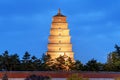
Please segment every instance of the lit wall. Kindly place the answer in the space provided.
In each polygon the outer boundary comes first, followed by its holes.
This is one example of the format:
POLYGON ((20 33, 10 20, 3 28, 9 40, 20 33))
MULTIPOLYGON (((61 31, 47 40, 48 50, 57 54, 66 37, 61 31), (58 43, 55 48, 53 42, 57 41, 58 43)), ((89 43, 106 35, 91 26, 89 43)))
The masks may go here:
POLYGON ((67 56, 72 58, 74 61, 74 52, 73 54, 72 49, 71 38, 69 32, 70 30, 68 28, 68 24, 66 20, 66 16, 62 15, 61 14, 61 13, 56 14, 58 15, 53 16, 51 27, 50 32, 50 34, 48 38, 49 40, 48 47, 48 51, 45 53, 50 55, 52 59, 59 57, 60 55, 64 56, 62 55, 67 55, 67 56))

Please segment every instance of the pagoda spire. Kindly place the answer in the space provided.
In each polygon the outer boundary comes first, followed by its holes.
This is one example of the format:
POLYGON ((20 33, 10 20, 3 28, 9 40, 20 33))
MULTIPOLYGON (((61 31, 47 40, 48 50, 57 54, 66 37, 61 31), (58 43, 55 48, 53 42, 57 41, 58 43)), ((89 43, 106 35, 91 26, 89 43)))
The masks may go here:
POLYGON ((58 15, 61 15, 61 11, 59 7, 58 11, 58 15))
POLYGON ((59 7, 58 12, 54 17, 59 17, 57 16, 61 17, 65 17, 61 12, 60 8, 59 7))

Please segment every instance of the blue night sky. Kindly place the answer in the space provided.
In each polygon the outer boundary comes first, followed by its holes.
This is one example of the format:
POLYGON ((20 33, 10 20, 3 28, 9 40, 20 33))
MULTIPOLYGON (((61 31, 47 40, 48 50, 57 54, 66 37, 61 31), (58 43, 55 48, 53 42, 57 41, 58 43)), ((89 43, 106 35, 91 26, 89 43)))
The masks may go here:
POLYGON ((56 13, 57 15, 58 8, 61 8, 61 12, 65 15, 67 16, 67 21, 69 25, 70 33, 72 37, 71 41, 73 45, 73 50, 75 53, 75 57, 76 61, 77 59, 85 63, 93 58, 101 62, 106 62, 107 56, 107 54, 115 50, 113 45, 117 44, 120 45, 120 0, 0 0, 0 53, 2 53, 6 50, 8 50, 10 54, 18 53, 21 58, 25 52, 26 51, 27 51, 32 55, 34 55, 38 57, 42 57, 40 56, 47 51, 48 38, 52 20, 52 15, 53 17, 56 13))

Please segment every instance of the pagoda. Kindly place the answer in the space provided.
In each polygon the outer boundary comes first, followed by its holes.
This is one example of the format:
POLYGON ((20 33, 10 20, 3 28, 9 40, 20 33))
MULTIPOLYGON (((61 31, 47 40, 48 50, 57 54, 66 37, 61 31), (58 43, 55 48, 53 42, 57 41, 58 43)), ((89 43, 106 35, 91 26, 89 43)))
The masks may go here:
POLYGON ((51 56, 52 59, 54 59, 60 56, 67 56, 71 58, 73 61, 74 59, 74 52, 72 50, 71 37, 69 33, 70 30, 68 28, 68 24, 66 20, 66 16, 62 15, 60 10, 59 8, 57 15, 53 16, 51 27, 50 32, 49 41, 48 46, 48 50, 46 54, 51 56))

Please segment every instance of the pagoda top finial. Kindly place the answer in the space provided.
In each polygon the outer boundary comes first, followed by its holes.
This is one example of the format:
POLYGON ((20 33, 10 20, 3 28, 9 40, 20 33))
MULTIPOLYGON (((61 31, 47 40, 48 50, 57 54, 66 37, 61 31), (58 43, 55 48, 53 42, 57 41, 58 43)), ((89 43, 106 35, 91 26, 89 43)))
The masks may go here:
POLYGON ((59 7, 58 11, 58 15, 61 15, 61 11, 59 7))
POLYGON ((59 7, 57 15, 53 16, 55 17, 59 17, 58 16, 62 17, 66 17, 65 16, 61 14, 61 11, 59 7))

